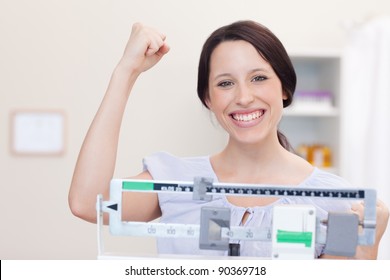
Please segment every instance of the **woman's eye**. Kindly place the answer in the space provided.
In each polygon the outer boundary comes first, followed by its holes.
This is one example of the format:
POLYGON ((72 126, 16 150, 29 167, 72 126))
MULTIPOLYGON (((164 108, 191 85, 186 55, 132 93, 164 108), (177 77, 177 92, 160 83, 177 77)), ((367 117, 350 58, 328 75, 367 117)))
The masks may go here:
POLYGON ((255 82, 260 81, 266 80, 266 77, 264 76, 256 76, 251 80, 255 82))
POLYGON ((233 82, 228 81, 225 81, 218 83, 218 87, 228 87, 234 84, 233 83, 233 82))

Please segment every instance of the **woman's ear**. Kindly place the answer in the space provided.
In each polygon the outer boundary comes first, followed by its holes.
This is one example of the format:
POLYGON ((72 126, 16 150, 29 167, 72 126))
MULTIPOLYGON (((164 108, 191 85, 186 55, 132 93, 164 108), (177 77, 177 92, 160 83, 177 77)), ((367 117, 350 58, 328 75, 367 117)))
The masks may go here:
POLYGON ((207 107, 211 112, 212 110, 212 108, 211 103, 209 98, 208 97, 205 99, 205 103, 207 107))
POLYGON ((284 100, 288 100, 288 98, 289 98, 287 93, 284 91, 283 92, 282 99, 284 100))

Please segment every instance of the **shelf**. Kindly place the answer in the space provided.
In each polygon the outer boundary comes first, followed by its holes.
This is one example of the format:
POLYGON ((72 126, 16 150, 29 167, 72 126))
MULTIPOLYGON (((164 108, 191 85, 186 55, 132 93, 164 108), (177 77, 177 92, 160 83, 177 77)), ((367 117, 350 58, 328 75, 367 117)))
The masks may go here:
POLYGON ((341 82, 341 54, 340 50, 323 49, 310 49, 306 50, 290 50, 289 54, 297 75, 297 83, 294 95, 294 100, 290 107, 284 108, 283 117, 279 126, 280 131, 286 135, 292 147, 296 149, 302 145, 323 145, 329 148, 331 152, 332 164, 332 168, 319 168, 335 174, 339 174, 340 158, 340 123, 341 117, 340 102, 341 90, 340 86, 341 82))
POLYGON ((333 107, 329 108, 330 107, 317 107, 319 108, 313 107, 308 108, 306 107, 298 107, 300 106, 295 107, 291 106, 293 107, 288 107, 284 109, 284 116, 288 116, 295 117, 293 116, 300 117, 336 117, 339 115, 339 111, 337 108, 333 107))

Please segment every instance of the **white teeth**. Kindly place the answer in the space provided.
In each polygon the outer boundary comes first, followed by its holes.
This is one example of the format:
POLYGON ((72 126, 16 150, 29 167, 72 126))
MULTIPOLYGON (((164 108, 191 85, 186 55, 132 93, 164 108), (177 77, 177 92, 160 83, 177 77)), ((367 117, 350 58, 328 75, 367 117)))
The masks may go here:
POLYGON ((250 114, 232 114, 233 119, 237 120, 238 121, 251 121, 259 118, 263 115, 264 111, 257 111, 250 114))

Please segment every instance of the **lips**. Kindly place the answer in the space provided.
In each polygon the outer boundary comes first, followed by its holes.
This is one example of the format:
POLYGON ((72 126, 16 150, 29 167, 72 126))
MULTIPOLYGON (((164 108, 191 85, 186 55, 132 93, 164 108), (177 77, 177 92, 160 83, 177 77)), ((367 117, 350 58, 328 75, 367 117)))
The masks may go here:
POLYGON ((247 112, 235 112, 231 114, 230 113, 231 118, 237 122, 251 122, 256 120, 260 118, 264 115, 265 111, 265 110, 260 109, 262 110, 258 110, 247 112))

